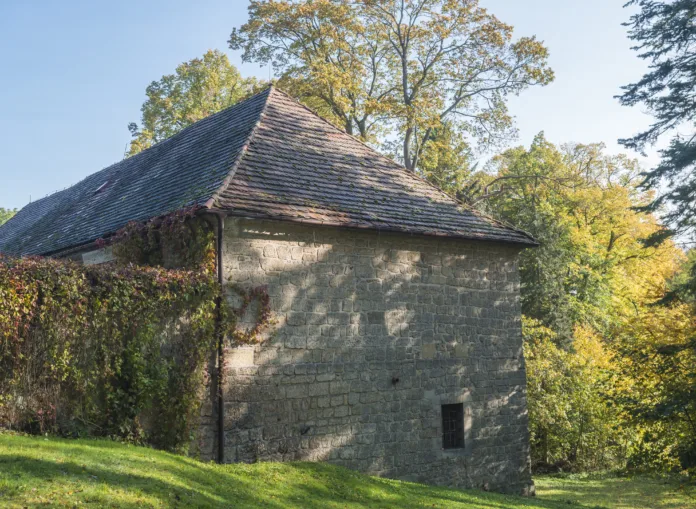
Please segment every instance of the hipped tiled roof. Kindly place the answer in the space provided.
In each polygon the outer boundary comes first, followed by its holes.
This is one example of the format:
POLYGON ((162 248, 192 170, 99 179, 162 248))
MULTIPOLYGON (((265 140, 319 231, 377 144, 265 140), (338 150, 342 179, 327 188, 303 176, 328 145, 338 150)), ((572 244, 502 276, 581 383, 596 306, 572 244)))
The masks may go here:
POLYGON ((401 166, 328 123, 277 89, 270 88, 247 100, 198 122, 153 147, 91 175, 76 185, 26 206, 0 229, 0 252, 18 255, 50 254, 93 242, 114 233, 130 221, 142 221, 194 205, 222 211, 236 216, 265 218, 308 223, 531 245, 536 244, 530 236, 483 215, 463 205, 401 166))

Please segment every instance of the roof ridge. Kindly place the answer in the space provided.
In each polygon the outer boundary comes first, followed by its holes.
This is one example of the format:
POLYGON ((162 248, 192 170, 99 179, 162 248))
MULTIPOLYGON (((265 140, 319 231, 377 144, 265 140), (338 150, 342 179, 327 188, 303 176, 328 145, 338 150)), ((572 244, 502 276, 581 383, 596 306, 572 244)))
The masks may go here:
MULTIPOLYGON (((375 149, 362 140, 342 129, 329 121, 291 95, 271 83, 270 87, 272 92, 274 91, 283 95, 323 121, 335 130, 349 137, 392 165, 421 181, 441 194, 457 203, 460 206, 468 210, 474 214, 524 235, 536 243, 536 239, 529 233, 497 218, 491 216, 462 201, 458 198, 450 194, 431 182, 375 149)), ((378 168, 376 168, 381 173, 387 173, 378 168)))
POLYGON ((152 155, 152 149, 160 147, 177 138, 183 133, 188 131, 201 121, 208 120, 220 115, 228 110, 252 99, 274 88, 272 83, 269 86, 258 92, 249 96, 243 100, 205 117, 189 125, 172 135, 148 147, 137 153, 107 165, 94 173, 89 174, 64 188, 53 191, 42 197, 30 202, 22 208, 35 205, 47 199, 77 186, 89 179, 94 178, 101 173, 119 164, 128 159, 138 158, 142 159, 144 154, 152 155))
POLYGON ((273 87, 271 85, 256 93, 249 96, 242 100, 228 106, 222 109, 204 117, 190 124, 172 135, 137 153, 129 157, 137 157, 148 152, 152 149, 165 144, 175 139, 180 138, 182 134, 195 128, 202 122, 205 122, 217 117, 240 105, 249 101, 256 97, 266 93, 268 89, 273 87))
POLYGON ((425 179, 334 124, 272 84, 268 84, 246 99, 201 120, 136 155, 124 159, 83 178, 78 183, 26 206, 0 229, 0 251, 21 255, 58 253, 76 246, 85 246, 116 231, 129 221, 145 220, 193 205, 204 210, 253 215, 257 213, 264 217, 370 229, 529 245, 535 243, 531 237, 462 203, 425 179), (99 193, 104 181, 113 179, 114 185, 99 193))
POLYGON ((234 178, 237 169, 240 163, 247 151, 249 146, 253 140, 260 124, 264 116, 272 94, 275 88, 272 83, 263 90, 251 96, 238 104, 248 101, 264 93, 267 94, 264 104, 253 127, 249 133, 244 143, 232 163, 227 175, 216 191, 212 193, 211 197, 204 204, 204 208, 212 209, 215 204, 218 200, 221 194, 225 192, 234 178))

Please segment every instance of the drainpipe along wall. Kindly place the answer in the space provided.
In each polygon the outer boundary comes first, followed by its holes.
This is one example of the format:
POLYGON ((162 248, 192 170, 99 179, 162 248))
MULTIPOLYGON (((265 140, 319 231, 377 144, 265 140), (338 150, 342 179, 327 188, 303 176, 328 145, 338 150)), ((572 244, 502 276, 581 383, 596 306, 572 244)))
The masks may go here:
POLYGON ((223 249, 224 215, 217 213, 216 256, 218 282, 220 286, 221 292, 216 301, 217 341, 217 411, 218 423, 217 430, 218 434, 217 441, 217 461, 221 464, 225 462, 224 409, 224 367, 225 363, 224 354, 224 339, 225 333, 222 322, 222 306, 224 277, 223 272, 223 249))

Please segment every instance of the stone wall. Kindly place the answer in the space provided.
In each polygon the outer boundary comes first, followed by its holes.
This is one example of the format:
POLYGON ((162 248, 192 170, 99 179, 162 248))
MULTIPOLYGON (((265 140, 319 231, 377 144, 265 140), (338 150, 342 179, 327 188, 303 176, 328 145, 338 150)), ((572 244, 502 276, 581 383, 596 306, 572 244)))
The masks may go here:
MULTIPOLYGON (((381 476, 459 487, 480 487, 520 493, 531 487, 517 261, 518 249, 509 245, 316 227, 228 218, 224 241, 224 272, 228 282, 248 288, 267 284, 277 324, 269 338, 259 347, 226 348, 225 405, 225 457, 228 462, 309 460, 324 461, 381 476), (465 446, 458 449, 443 449, 441 404, 463 403, 465 446)), ((202 432, 213 445, 214 424, 202 432)))

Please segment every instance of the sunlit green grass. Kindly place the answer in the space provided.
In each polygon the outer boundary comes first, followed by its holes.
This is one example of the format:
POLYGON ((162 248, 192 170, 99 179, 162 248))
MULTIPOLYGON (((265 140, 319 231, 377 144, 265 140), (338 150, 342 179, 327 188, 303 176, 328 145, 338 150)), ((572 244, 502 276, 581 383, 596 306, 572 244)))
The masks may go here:
POLYGON ((544 476, 535 478, 536 487, 539 498, 577 504, 588 507, 605 507, 615 509, 671 509, 696 507, 696 487, 685 478, 650 476, 607 475, 577 474, 578 475, 544 476))
MULTIPOLYGON (((314 463, 262 463, 251 465, 217 465, 148 449, 106 441, 86 440, 69 440, 0 434, 0 507, 82 506, 132 508, 161 507, 368 508, 419 508, 488 509, 543 508, 554 509, 580 507, 633 507, 629 505, 613 506, 588 498, 582 481, 570 491, 557 479, 544 478, 541 483, 543 496, 535 499, 506 496, 489 493, 438 488, 365 476, 345 469, 314 463), (567 500, 579 500, 581 505, 567 500)), ((674 503, 686 504, 690 499, 678 494, 673 497, 674 503)), ((684 507, 688 505, 637 505, 635 507, 684 507)), ((603 486, 590 483, 591 491, 603 486)), ((657 491, 661 486, 653 486, 649 491, 657 491)), ((675 491, 671 486, 664 493, 675 491)))

